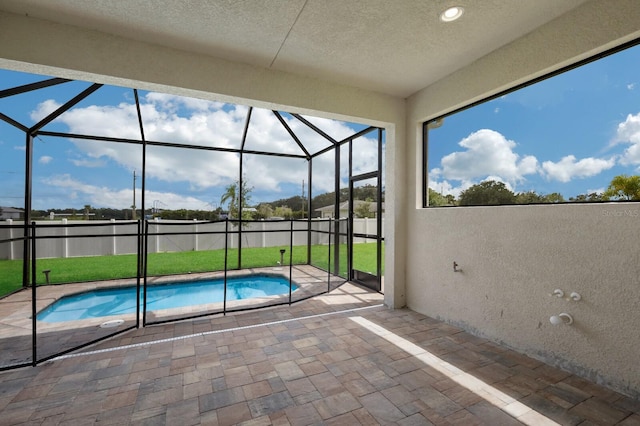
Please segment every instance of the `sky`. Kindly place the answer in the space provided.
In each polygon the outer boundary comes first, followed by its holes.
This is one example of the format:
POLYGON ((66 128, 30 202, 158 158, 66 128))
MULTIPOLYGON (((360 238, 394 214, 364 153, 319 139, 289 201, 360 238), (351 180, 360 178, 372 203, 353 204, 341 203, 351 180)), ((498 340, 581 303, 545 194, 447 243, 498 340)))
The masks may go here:
MULTIPOLYGON (((33 167, 33 208, 37 209, 99 207, 126 209, 133 204, 135 187, 136 207, 141 208, 142 182, 142 145, 53 137, 40 135, 34 140, 33 167)), ((211 210, 219 207, 225 188, 239 178, 239 155, 234 153, 151 146, 147 146, 146 158, 145 208, 211 210)), ((138 90, 146 140, 182 144, 240 149, 249 107, 138 90)), ((105 85, 41 130, 117 138, 141 139, 133 89, 105 85)), ((245 154, 243 168, 245 177, 252 188, 251 205, 303 194, 308 197, 308 167, 305 159, 245 154)), ((28 127, 33 126, 90 85, 86 82, 72 82, 0 99, 0 112, 28 127)), ((0 206, 22 207, 24 203, 25 133, 0 120, 0 206)), ((302 151, 271 111, 253 108, 245 146, 246 150, 303 155, 302 151)), ((377 166, 377 131, 354 140, 354 174, 374 171, 377 166)), ((330 153, 317 157, 313 163, 313 195, 334 191, 334 155, 330 153)), ((283 113, 283 118, 312 155, 331 144, 291 115, 283 113)), ((341 140, 367 127, 360 124, 304 116, 336 140, 341 140)), ((0 70, 0 90, 44 80, 51 77, 0 70)), ((347 185, 348 164, 345 145, 340 169, 343 185, 347 185)))
POLYGON ((605 190, 614 176, 640 174, 640 45, 621 52, 447 117, 440 128, 428 130, 428 149, 429 187, 441 193, 458 196, 464 189, 488 179, 500 181, 515 192, 535 191, 539 194, 561 193, 567 201, 570 197, 605 190))

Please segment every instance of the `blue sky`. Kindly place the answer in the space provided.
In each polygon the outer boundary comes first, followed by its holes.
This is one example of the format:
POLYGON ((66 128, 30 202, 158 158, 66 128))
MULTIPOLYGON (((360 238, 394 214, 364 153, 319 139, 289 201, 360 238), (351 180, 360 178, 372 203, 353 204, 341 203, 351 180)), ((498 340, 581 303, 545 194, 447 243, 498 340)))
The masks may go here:
MULTIPOLYGON (((133 204, 133 173, 142 174, 142 148, 138 145, 38 136, 34 143, 33 208, 40 209, 92 206, 125 209, 133 204)), ((230 153, 148 146, 147 153, 146 207, 156 206, 166 209, 212 209, 218 207, 225 187, 238 179, 239 155, 230 153)), ((248 107, 144 91, 139 91, 146 140, 205 146, 240 148, 248 107)), ((104 86, 47 126, 43 130, 140 140, 140 133, 132 88, 104 86)), ((308 173, 306 160, 246 154, 244 158, 244 173, 253 189, 251 203, 276 200, 302 194, 303 180, 307 196, 308 173)), ((30 128, 91 84, 84 82, 72 82, 40 90, 0 99, 0 112, 30 128)), ((24 191, 25 149, 25 134, 0 120, 0 178, 4 182, 0 191, 0 206, 23 206, 24 191)), ((249 150, 298 154, 302 152, 271 111, 254 108, 245 148, 249 150)), ((355 141, 358 154, 354 162, 354 173, 368 172, 376 169, 376 131, 355 141)), ((314 160, 313 174, 314 194, 334 191, 334 157, 330 154, 314 160)), ((328 142, 290 115, 284 114, 284 118, 312 154, 328 146, 328 142)), ((312 117, 305 117, 335 139, 340 140, 366 127, 362 125, 312 117)), ((43 80, 48 77, 0 70, 0 90, 43 80)), ((136 179, 136 206, 141 207, 141 178, 136 179)), ((341 174, 346 177, 347 161, 342 161, 341 174)))
POLYGON ((516 192, 533 190, 540 194, 559 192, 567 199, 580 194, 603 191, 615 175, 640 173, 640 45, 445 118, 443 126, 429 131, 429 186, 437 191, 458 196, 463 189, 487 179, 500 180, 516 192))

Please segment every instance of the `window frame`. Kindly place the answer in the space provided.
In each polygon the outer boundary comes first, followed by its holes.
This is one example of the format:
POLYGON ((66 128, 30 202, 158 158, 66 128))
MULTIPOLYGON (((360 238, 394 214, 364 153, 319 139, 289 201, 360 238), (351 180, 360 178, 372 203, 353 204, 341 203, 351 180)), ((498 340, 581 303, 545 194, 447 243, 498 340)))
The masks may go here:
MULTIPOLYGON (((584 59, 578 61, 509 88, 483 98, 430 119, 423 121, 422 126, 422 186, 421 190, 422 200, 422 208, 435 208, 443 206, 430 206, 428 194, 429 185, 428 166, 428 140, 429 126, 434 125, 441 126, 438 122, 448 117, 463 111, 491 101, 524 88, 531 86, 564 73, 615 54, 636 46, 640 45, 640 37, 639 37, 584 59)), ((569 203, 588 203, 588 201, 567 201, 560 204, 569 203)), ((457 207, 475 207, 473 206, 454 206, 457 207)))

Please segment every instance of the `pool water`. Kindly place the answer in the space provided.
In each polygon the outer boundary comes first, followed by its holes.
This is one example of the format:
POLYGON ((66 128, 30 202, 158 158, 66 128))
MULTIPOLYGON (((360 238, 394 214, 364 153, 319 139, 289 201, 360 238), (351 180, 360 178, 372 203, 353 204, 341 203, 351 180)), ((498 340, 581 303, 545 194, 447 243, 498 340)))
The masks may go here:
MULTIPOLYGON (((121 287, 100 289, 64 296, 37 314, 37 319, 44 322, 59 322, 134 313, 136 312, 136 286, 121 287)), ((188 281, 147 286, 147 311, 193 306, 224 301, 224 279, 188 281)), ((289 293, 289 280, 283 277, 266 275, 252 275, 227 279, 227 301, 241 300, 289 293)), ((291 291, 295 291, 298 287, 291 283, 291 291)))

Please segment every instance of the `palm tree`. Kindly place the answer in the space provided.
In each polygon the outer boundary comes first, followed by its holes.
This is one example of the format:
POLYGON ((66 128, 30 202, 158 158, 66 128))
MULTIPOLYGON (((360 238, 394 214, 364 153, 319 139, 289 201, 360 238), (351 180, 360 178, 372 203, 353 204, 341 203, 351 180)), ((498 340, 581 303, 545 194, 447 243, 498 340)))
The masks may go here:
POLYGON ((221 198, 220 204, 221 206, 228 202, 229 217, 233 219, 238 219, 247 220, 252 219, 251 213, 244 211, 240 215, 240 204, 243 208, 248 207, 251 200, 251 193, 254 187, 249 187, 245 177, 242 182, 242 189, 239 190, 240 183, 237 181, 227 186, 224 193, 221 198))
POLYGON ((232 217, 235 209, 237 211, 236 197, 237 199, 237 182, 229 185, 225 188, 225 192, 222 196, 220 202, 221 206, 228 202, 229 203, 228 209, 232 217))

